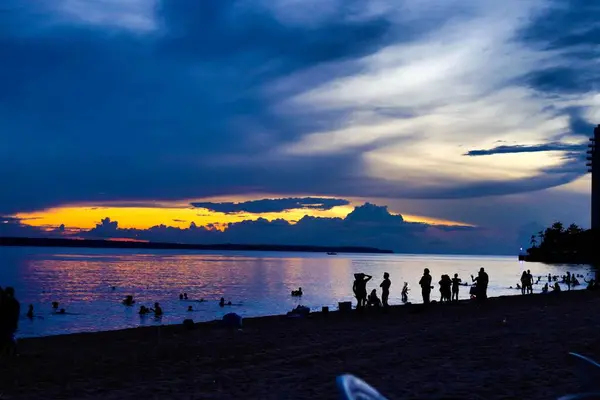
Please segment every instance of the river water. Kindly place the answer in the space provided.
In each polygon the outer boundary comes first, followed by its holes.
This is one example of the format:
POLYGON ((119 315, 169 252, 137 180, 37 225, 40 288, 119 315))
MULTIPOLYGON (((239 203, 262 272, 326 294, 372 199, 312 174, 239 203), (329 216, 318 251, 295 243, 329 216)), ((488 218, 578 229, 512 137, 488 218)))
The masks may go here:
MULTIPOLYGON (((409 302, 421 303, 418 282, 425 267, 429 268, 436 283, 441 274, 458 274, 469 281, 471 275, 484 266, 490 277, 489 296, 516 295, 521 291, 509 288, 517 283, 523 269, 530 269, 534 276, 551 274, 564 275, 567 271, 592 277, 592 266, 576 265, 551 266, 538 263, 521 263, 516 257, 377 254, 341 254, 333 256, 315 253, 171 251, 155 250, 0 247, 0 287, 13 286, 21 303, 23 317, 20 322, 18 337, 44 336, 79 332, 120 329, 140 326, 181 323, 185 318, 201 321, 219 319, 228 312, 235 312, 243 316, 259 316, 285 313, 300 304, 319 311, 323 305, 336 310, 338 301, 353 301, 352 291, 353 273, 363 272, 374 276, 367 289, 378 288, 384 272, 389 272, 392 283, 389 304, 401 304, 400 295, 403 282, 409 282, 409 302), (140 305, 151 306, 158 301, 165 312, 160 321, 152 317, 141 317, 136 313, 140 305), (58 301, 68 314, 55 316, 51 307, 51 301, 58 301), (125 307, 120 301, 127 295, 133 295, 136 301, 135 307, 125 307), (36 318, 29 320, 24 316, 30 303, 34 305, 36 318), (290 296, 290 291, 302 286, 304 295, 300 298, 290 296), (222 307, 217 304, 221 296, 235 305, 222 307), (187 292, 191 301, 179 301, 179 293, 187 292), (190 304, 195 311, 186 311, 190 304)), ((460 298, 469 298, 468 287, 461 287, 460 298)), ((437 284, 431 298, 439 299, 437 284)), ((533 287, 538 293, 546 280, 542 279, 541 284, 533 287)))

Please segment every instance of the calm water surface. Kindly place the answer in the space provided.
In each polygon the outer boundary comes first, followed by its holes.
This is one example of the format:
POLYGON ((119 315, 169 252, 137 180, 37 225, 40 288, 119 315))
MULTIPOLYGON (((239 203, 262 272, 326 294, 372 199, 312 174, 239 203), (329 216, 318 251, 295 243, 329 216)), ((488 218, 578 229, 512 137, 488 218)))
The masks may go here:
MULTIPOLYGON (((234 252, 211 253, 207 252, 155 251, 111 249, 60 249, 0 247, 0 286, 14 286, 22 306, 22 313, 26 313, 28 304, 33 304, 39 317, 32 321, 22 317, 18 337, 42 336, 89 331, 108 330, 150 325, 181 323, 185 317, 199 321, 219 319, 225 314, 232 311, 244 316, 282 314, 301 304, 318 311, 323 306, 337 307, 337 302, 353 300, 352 291, 353 274, 361 271, 374 276, 367 289, 378 288, 384 272, 390 272, 392 282, 390 304, 400 304, 400 293, 403 282, 409 282, 409 302, 421 302, 418 282, 425 267, 430 268, 436 283, 441 275, 458 273, 464 280, 484 266, 490 276, 489 296, 521 294, 518 290, 508 288, 517 284, 522 270, 529 268, 534 276, 552 274, 562 275, 568 270, 576 274, 592 275, 591 266, 551 266, 535 263, 521 263, 513 257, 342 254, 335 256, 312 253, 234 252), (152 316, 141 317, 136 313, 140 305, 150 306, 158 301, 166 314, 158 321, 152 316), (69 315, 52 315, 51 301, 58 301, 69 315), (133 295, 137 301, 134 307, 124 307, 120 301, 127 295, 133 295), (179 301, 178 295, 186 291, 190 299, 206 299, 204 303, 179 301), (233 302, 234 306, 220 308, 217 303, 220 296, 233 302), (290 296, 290 291, 302 287, 305 295, 300 299, 290 296), (189 305, 193 305, 194 312, 185 311, 189 305)), ((460 298, 468 298, 468 287, 461 287, 460 298)), ((437 284, 432 298, 440 298, 437 284)), ((535 291, 541 291, 542 284, 534 286, 535 291)))

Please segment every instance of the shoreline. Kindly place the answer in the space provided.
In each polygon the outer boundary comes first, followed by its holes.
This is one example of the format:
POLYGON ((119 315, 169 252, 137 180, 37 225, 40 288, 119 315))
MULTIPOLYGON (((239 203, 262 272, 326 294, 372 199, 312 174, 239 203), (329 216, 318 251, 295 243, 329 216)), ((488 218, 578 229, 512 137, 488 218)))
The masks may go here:
POLYGON ((117 399, 147 396, 154 398, 190 398, 333 399, 338 397, 335 387, 335 376, 345 373, 352 373, 364 379, 390 398, 513 398, 546 399, 577 392, 580 388, 574 361, 567 353, 574 351, 600 360, 597 334, 600 322, 594 313, 600 305, 600 292, 580 291, 491 298, 484 304, 468 301, 450 304, 394 306, 387 312, 312 313, 309 318, 288 318, 284 316, 244 318, 242 331, 221 328, 216 321, 198 323, 192 331, 180 325, 132 328, 122 330, 19 339, 20 357, 0 365, 0 390, 6 398, 40 398, 117 399))
POLYGON ((259 251, 292 252, 337 253, 380 254, 395 254, 392 250, 381 249, 361 246, 324 246, 302 245, 280 245, 258 244, 234 244, 230 243, 212 244, 195 244, 131 241, 76 239, 46 238, 8 237, 0 237, 0 246, 11 247, 41 247, 64 248, 88 248, 111 249, 134 249, 157 250, 203 250, 226 251, 259 251))
MULTIPOLYGON (((172 323, 145 325, 123 328, 100 330, 93 330, 77 332, 71 332, 45 335, 41 335, 21 337, 17 334, 17 338, 19 342, 25 340, 78 335, 85 335, 126 331, 150 329, 167 329, 170 327, 181 327, 185 318, 182 317, 180 322, 172 323)), ((406 312, 406 308, 411 307, 426 307, 421 302, 415 303, 409 302, 407 303, 393 304, 389 307, 388 312, 393 313, 401 313, 406 312)), ((286 314, 270 314, 266 315, 243 316, 244 324, 248 321, 258 320, 281 319, 289 318, 286 314)), ((197 327, 206 325, 211 327, 219 325, 221 319, 203 320, 195 320, 192 315, 189 315, 197 327)), ((508 295, 492 296, 488 297, 488 302, 494 302, 500 299, 521 298, 530 295, 520 295, 515 288, 515 294, 508 295)), ((454 306, 473 303, 473 299, 461 299, 457 302, 453 302, 450 306, 454 306)), ((564 290, 560 293, 569 293, 587 291, 583 284, 580 289, 564 290)), ((340 311, 329 306, 328 315, 332 315, 336 316, 340 311)), ((321 316, 322 311, 310 311, 310 318, 321 316)), ((353 298, 351 314, 353 314, 357 311, 355 308, 355 301, 353 298)), ((431 305, 435 307, 440 301, 434 299, 431 305)), ((551 291, 545 295, 557 295, 551 291)), ((543 294, 538 291, 534 296, 543 294)), ((346 316, 348 312, 341 312, 346 316)), ((236 312, 233 309, 228 312, 236 312)), ((223 311, 223 315, 229 313, 223 311)))
MULTIPOLYGON (((322 311, 311 311, 308 317, 301 318, 303 319, 326 318, 343 318, 355 315, 373 315, 386 313, 391 314, 396 314, 411 313, 417 310, 435 307, 444 306, 454 307, 477 304, 475 300, 469 299, 463 299, 449 304, 442 304, 437 300, 427 306, 422 303, 417 303, 395 304, 391 305, 387 311, 375 309, 361 312, 355 309, 355 301, 352 301, 352 310, 348 312, 330 308, 326 316, 324 316, 322 311)), ((31 336, 20 338, 17 334, 17 340, 20 342, 29 340, 62 337, 69 337, 83 335, 107 334, 121 332, 129 332, 139 330, 176 329, 183 328, 183 320, 179 323, 150 325, 106 330, 76 332, 36 336, 31 336)), ((243 317, 243 323, 244 327, 248 323, 261 323, 261 321, 274 321, 291 318, 286 314, 272 314, 267 315, 243 317)), ((519 294, 488 297, 487 304, 494 303, 508 299, 514 299, 510 301, 520 301, 513 298, 519 299, 532 296, 557 296, 550 292, 546 294, 538 293, 531 295, 523 295, 519 294)), ((221 319, 217 319, 202 321, 196 321, 192 318, 189 319, 194 320, 194 329, 220 329, 221 319)), ((578 292, 587 292, 587 289, 577 289, 569 291, 561 291, 566 294, 578 292)))

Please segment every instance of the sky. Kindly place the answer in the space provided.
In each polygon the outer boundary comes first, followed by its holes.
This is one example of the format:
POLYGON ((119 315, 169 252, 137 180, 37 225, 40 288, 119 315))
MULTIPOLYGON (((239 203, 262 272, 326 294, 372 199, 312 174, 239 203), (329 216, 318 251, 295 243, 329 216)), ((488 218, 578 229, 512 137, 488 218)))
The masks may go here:
POLYGON ((527 244, 531 234, 556 220, 588 227, 590 182, 585 165, 585 149, 594 126, 600 122, 600 6, 595 1, 515 0, 224 0, 3 0, 0 5, 0 224, 0 235, 106 237, 135 237, 144 240, 303 242, 297 244, 384 244, 398 251, 514 253, 527 244))

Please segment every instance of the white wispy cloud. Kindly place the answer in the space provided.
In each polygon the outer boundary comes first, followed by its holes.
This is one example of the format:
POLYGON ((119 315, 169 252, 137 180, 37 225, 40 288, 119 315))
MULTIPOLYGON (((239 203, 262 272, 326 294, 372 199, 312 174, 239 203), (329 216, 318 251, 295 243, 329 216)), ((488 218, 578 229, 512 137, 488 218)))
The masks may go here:
MULTIPOLYGON (((508 180, 536 176, 544 167, 560 165, 563 161, 560 154, 521 154, 490 156, 483 159, 464 158, 465 146, 478 148, 491 147, 498 140, 527 144, 542 143, 555 135, 569 131, 569 117, 556 111, 574 105, 591 107, 598 101, 598 94, 557 95, 542 92, 526 84, 524 77, 539 71, 568 66, 571 61, 563 51, 542 49, 542 44, 533 45, 520 39, 519 34, 546 9, 546 2, 509 0, 504 2, 480 1, 455 2, 447 1, 406 2, 390 18, 416 27, 426 23, 433 13, 448 13, 443 24, 417 40, 405 42, 399 36, 397 42, 370 56, 344 63, 343 68, 359 72, 332 80, 304 91, 281 106, 281 110, 297 117, 328 112, 344 112, 347 116, 345 123, 333 129, 313 132, 282 148, 285 153, 298 155, 336 153, 386 139, 398 138, 399 144, 366 150, 362 158, 371 176, 402 181, 427 178, 428 182, 443 181, 451 175, 454 181, 491 180, 508 180)), ((597 107, 587 110, 590 118, 597 112, 597 107)))

